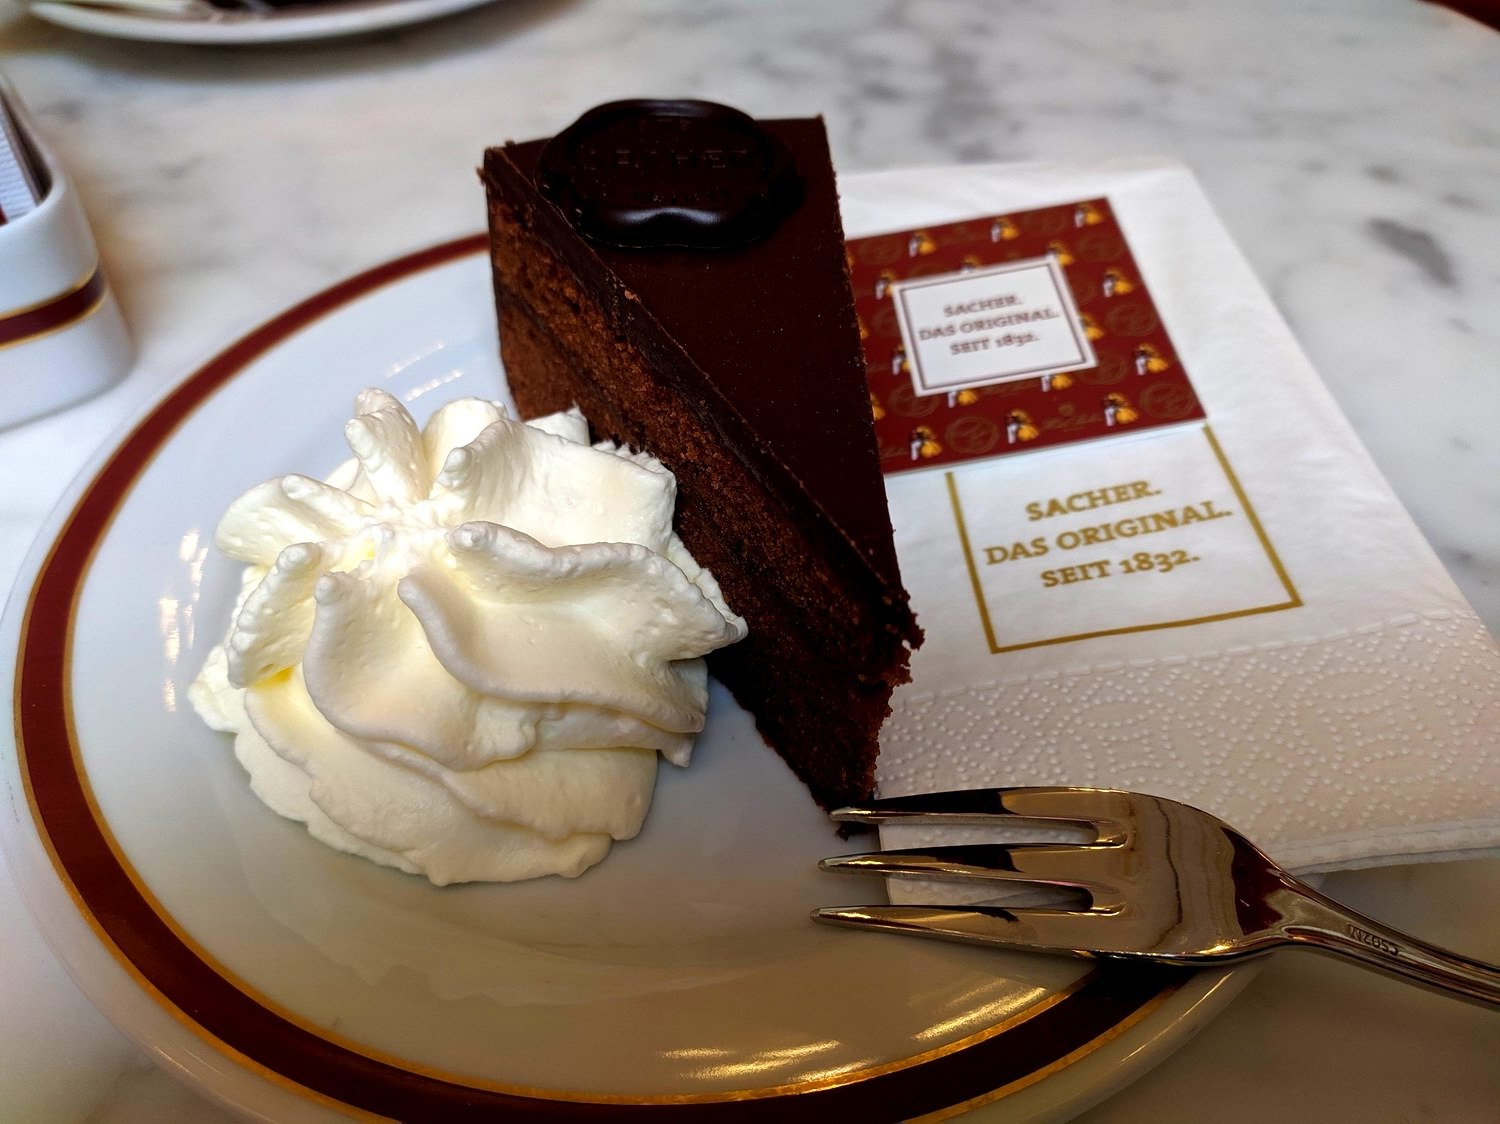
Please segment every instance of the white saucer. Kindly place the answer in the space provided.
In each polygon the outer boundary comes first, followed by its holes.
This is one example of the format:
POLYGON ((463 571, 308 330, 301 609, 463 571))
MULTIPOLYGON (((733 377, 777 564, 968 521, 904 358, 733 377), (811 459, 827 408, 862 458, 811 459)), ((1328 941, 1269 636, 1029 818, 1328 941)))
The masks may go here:
POLYGON ((79 479, 38 540, 0 630, 0 677, 15 683, 17 741, 0 732, 0 771, 15 815, 0 818, 0 837, 40 928, 90 999, 161 1062, 243 1113, 283 1121, 339 1119, 346 1112, 461 1122, 507 1112, 565 1118, 757 1119, 910 1117, 983 1106, 988 1119, 1021 1121, 1075 1112, 1119 1087, 1184 1041, 1244 985, 1245 971, 1171 975, 827 929, 807 920, 809 908, 871 900, 870 884, 819 874, 816 858, 848 847, 721 688, 689 770, 665 767, 645 831, 579 880, 445 888, 329 850, 255 800, 224 736, 209 731, 186 706, 185 689, 227 621, 239 567, 211 549, 212 528, 230 499, 280 471, 324 472, 344 456, 340 427, 359 388, 380 384, 406 401, 420 419, 454 395, 504 396, 482 237, 401 258, 315 296, 235 343, 142 413, 79 479))
POLYGON ((241 44, 301 41, 362 34, 421 22, 487 4, 495 0, 351 0, 275 10, 264 14, 211 11, 202 15, 166 16, 131 10, 42 0, 29 5, 29 11, 39 18, 70 29, 122 39, 201 44, 241 44))

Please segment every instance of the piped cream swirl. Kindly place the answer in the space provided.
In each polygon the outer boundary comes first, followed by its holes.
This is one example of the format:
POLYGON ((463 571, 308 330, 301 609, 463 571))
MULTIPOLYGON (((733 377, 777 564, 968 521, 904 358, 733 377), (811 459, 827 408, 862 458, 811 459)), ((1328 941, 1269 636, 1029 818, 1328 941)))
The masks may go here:
POLYGON ((672 531, 676 479, 652 457, 588 440, 586 422, 576 410, 522 424, 494 403, 470 397, 447 403, 420 429, 399 400, 376 388, 362 393, 344 433, 354 454, 325 481, 294 474, 263 482, 231 503, 215 534, 219 549, 248 565, 227 638, 211 651, 189 697, 209 726, 235 734, 235 751, 260 799, 329 845, 443 883, 579 874, 640 830, 654 788, 657 754, 685 766, 708 706, 704 654, 744 637, 747 628, 672 531))

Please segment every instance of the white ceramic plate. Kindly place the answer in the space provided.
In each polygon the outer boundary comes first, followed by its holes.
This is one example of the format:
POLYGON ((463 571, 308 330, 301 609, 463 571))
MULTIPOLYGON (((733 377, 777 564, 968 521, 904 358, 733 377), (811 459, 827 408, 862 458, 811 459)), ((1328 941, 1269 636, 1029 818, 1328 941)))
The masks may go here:
POLYGON ((201 15, 167 16, 140 11, 41 0, 28 5, 32 14, 48 22, 80 31, 124 39, 201 44, 240 44, 300 41, 355 35, 426 21, 493 2, 489 0, 350 0, 276 10, 265 14, 210 11, 201 15))
POLYGON ((357 390, 378 383, 400 396, 420 419, 457 394, 504 395, 482 239, 474 237, 395 261, 316 296, 235 343, 155 404, 83 475, 44 532, 7 611, 0 647, 15 688, 16 740, 0 734, 0 769, 11 794, 3 841, 39 925, 90 999, 160 1060, 247 1114, 285 1122, 357 1114, 465 1122, 507 1111, 590 1118, 907 1118, 985 1104, 996 1119, 1023 1120, 1075 1111, 1124 1083, 1181 1041, 1243 986, 1245 974, 1168 975, 826 929, 806 919, 812 906, 870 900, 871 884, 817 874, 815 859, 843 848, 824 816, 721 689, 690 769, 663 771, 647 829, 579 880, 445 888, 326 849, 254 799, 224 737, 207 730, 186 705, 185 689, 225 627, 239 568, 210 548, 216 518, 242 489, 283 471, 325 471, 345 456, 340 429, 357 390))

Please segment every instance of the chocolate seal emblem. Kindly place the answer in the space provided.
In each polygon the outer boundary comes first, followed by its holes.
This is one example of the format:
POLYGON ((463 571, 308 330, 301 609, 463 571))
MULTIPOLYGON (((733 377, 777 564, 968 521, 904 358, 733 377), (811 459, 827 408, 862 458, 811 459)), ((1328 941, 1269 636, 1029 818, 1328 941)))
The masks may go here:
POLYGON ((767 237, 802 199, 802 185, 788 151, 749 116, 729 107, 705 101, 635 99, 604 104, 589 111, 544 146, 535 177, 542 193, 564 211, 579 233, 610 246, 640 250, 663 248, 716 249, 742 245, 767 237))

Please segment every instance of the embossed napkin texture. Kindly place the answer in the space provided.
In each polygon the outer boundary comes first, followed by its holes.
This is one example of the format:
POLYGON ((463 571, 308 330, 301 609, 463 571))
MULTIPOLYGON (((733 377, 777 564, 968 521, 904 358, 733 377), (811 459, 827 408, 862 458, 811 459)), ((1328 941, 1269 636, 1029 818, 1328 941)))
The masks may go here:
MULTIPOLYGON (((846 227, 855 237, 1107 195, 1209 417, 1200 425, 886 479, 903 573, 927 637, 883 735, 878 783, 884 796, 976 786, 1067 784, 1122 787, 1177 798, 1219 814, 1292 868, 1309 871, 1458 856, 1500 846, 1500 649, 1452 582, 1368 456, 1188 171, 1164 161, 1121 161, 1088 165, 1023 165, 903 171, 865 175, 844 200, 846 227), (1231 516, 1191 529, 1078 546, 1081 528, 1197 505, 1208 497, 1231 516), (1032 521, 1025 505, 1092 490, 1101 506, 1032 521), (1011 558, 1014 543, 1037 537, 1050 547, 1045 559, 1011 558), (1107 562, 1108 578, 1078 580, 1089 560, 1107 562), (1180 571, 1166 574, 1160 556, 1181 545, 1180 571), (1201 618, 1200 623, 1142 629, 1144 623, 1201 618), (1112 633, 1069 641, 1103 623, 1112 633)), ((932 839, 906 827, 881 832, 886 846, 915 846, 932 839)))
POLYGON ((13 222, 35 209, 40 197, 38 179, 22 141, 18 124, 12 115, 2 91, 0 93, 0 223, 13 222))

